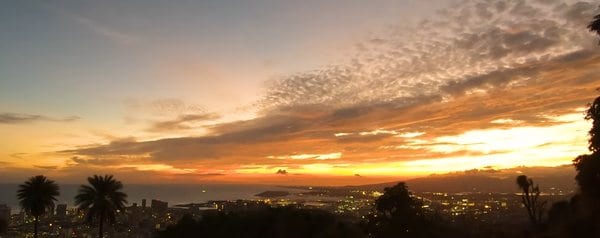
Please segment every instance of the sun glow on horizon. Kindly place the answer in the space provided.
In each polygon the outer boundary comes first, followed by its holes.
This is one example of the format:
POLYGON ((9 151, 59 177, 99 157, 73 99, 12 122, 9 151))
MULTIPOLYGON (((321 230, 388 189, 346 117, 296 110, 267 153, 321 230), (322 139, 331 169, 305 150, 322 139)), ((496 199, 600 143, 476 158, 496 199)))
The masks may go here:
POLYGON ((453 4, 453 0, 429 1, 342 1, 327 0, 303 2, 240 1, 241 5, 212 1, 194 1, 165 7, 160 2, 145 3, 90 1, 73 4, 60 0, 42 5, 19 1, 9 2, 0 14, 15 18, 0 24, 1 39, 0 80, 0 180, 19 180, 32 174, 45 174, 72 181, 92 173, 115 173, 132 180, 151 183, 183 181, 293 183, 308 182, 340 184, 383 181, 390 178, 425 175, 491 167, 502 168, 565 165, 587 151, 589 122, 584 119, 586 107, 598 94, 600 59, 596 36, 585 29, 596 8, 593 2, 474 0, 453 4))
MULTIPOLYGON (((356 163, 332 164, 314 163, 304 164, 297 168, 293 166, 283 166, 271 167, 267 165, 256 168, 237 170, 237 172, 259 174, 272 174, 273 169, 284 169, 289 172, 301 174, 312 174, 346 176, 358 174, 365 176, 421 176, 433 173, 443 173, 490 167, 502 169, 524 166, 538 166, 549 167, 570 164, 576 156, 587 152, 587 137, 586 133, 590 127, 589 122, 583 119, 582 109, 578 108, 572 113, 547 118, 557 124, 549 126, 518 126, 502 129, 488 129, 470 130, 458 135, 440 137, 429 139, 418 139, 425 133, 411 133, 407 137, 407 143, 396 147, 386 147, 387 149, 420 150, 425 150, 438 153, 436 158, 424 158, 407 161, 371 163, 360 162, 356 163)), ((327 157, 341 158, 341 153, 319 154, 302 154, 286 156, 267 156, 271 159, 290 159, 294 160, 314 159, 318 160, 327 157)), ((363 133, 364 136, 378 133, 363 133)), ((380 132, 386 130, 376 129, 380 132)), ((348 135, 335 135, 341 137, 348 135)), ((490 123, 498 123, 497 120, 490 123)))

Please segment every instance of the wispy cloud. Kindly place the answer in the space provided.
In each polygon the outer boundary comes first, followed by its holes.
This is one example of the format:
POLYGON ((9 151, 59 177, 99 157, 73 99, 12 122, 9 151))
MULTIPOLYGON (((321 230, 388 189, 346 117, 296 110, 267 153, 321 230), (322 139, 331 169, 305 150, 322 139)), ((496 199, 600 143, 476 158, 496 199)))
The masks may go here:
MULTIPOLYGON (((128 158, 151 164, 165 164, 178 168, 192 165, 199 171, 217 166, 223 173, 262 172, 273 175, 274 168, 293 173, 337 173, 354 177, 356 173, 368 177, 381 174, 422 173, 431 169, 446 170, 497 165, 503 167, 520 163, 527 165, 567 163, 585 147, 587 125, 582 118, 576 121, 554 120, 562 115, 573 115, 595 97, 600 65, 600 57, 593 36, 585 30, 585 22, 592 18, 596 5, 588 2, 568 3, 557 1, 464 1, 454 7, 441 11, 439 15, 410 28, 378 35, 362 43, 362 51, 351 60, 317 70, 284 77, 270 82, 265 95, 258 103, 260 107, 258 117, 250 120, 221 123, 207 127, 207 135, 144 141, 128 141, 62 151, 90 160, 110 161, 118 164, 118 159, 128 158), (518 146, 491 142, 513 140, 528 140, 518 146), (573 133, 568 143, 562 140, 561 133, 573 133), (544 135, 556 135, 552 139, 544 135)), ((186 127, 188 122, 205 119, 203 113, 182 113, 164 120, 165 124, 157 127, 171 128, 186 127)))
POLYGON ((363 43, 365 49, 348 63, 334 65, 310 72, 300 73, 271 82, 268 94, 262 99, 262 105, 267 108, 317 104, 338 107, 349 107, 359 104, 393 103, 399 106, 412 104, 431 97, 445 98, 476 91, 515 86, 529 82, 538 71, 534 67, 570 54, 594 47, 591 35, 585 29, 585 24, 593 15, 596 5, 585 1, 574 4, 548 1, 464 1, 455 7, 441 11, 438 16, 424 21, 417 26, 377 37, 378 41, 367 41, 363 43))
POLYGON ((205 128, 214 123, 222 117, 218 114, 213 112, 209 112, 201 106, 195 104, 187 103, 179 99, 168 98, 164 99, 150 100, 129 99, 123 102, 127 112, 125 116, 126 122, 132 124, 143 124, 146 128, 146 132, 158 133, 173 132, 192 131, 205 128))
POLYGON ((72 16, 73 19, 78 23, 86 27, 98 35, 105 37, 110 40, 117 43, 122 44, 130 44, 135 43, 140 41, 140 38, 131 34, 120 31, 102 24, 98 21, 95 21, 89 18, 84 17, 80 16, 72 16))
POLYGON ((38 165, 34 165, 35 168, 43 169, 48 170, 54 170, 58 168, 58 166, 46 166, 38 165))
POLYGON ((79 24, 92 32, 97 35, 105 38, 115 43, 125 45, 131 44, 135 43, 140 42, 141 38, 135 35, 125 31, 121 30, 116 27, 108 25, 98 20, 88 17, 79 15, 65 10, 56 5, 50 4, 45 4, 45 6, 51 11, 61 16, 71 20, 78 24, 79 24))
POLYGON ((267 158, 272 159, 282 159, 301 160, 306 160, 310 159, 315 160, 327 160, 338 159, 342 158, 342 153, 340 152, 334 152, 336 153, 318 154, 295 154, 291 155, 275 156, 267 156, 267 158))
POLYGON ((152 115, 154 116, 167 114, 168 115, 193 114, 197 114, 206 111, 203 107, 199 105, 187 103, 182 100, 174 98, 166 98, 151 100, 144 100, 130 98, 123 102, 125 106, 128 111, 133 111, 136 113, 141 113, 147 115, 152 115))
POLYGON ((15 159, 23 160, 25 155, 28 155, 25 153, 12 153, 14 154, 10 154, 9 156, 15 159))
POLYGON ((0 124, 21 124, 39 122, 43 121, 52 122, 70 122, 75 121, 81 119, 75 116, 71 116, 63 118, 57 118, 36 114, 29 114, 9 113, 0 113, 0 124))
POLYGON ((176 118, 172 120, 161 121, 152 123, 152 124, 148 130, 152 132, 177 131, 182 130, 186 130, 196 128, 193 124, 200 122, 204 122, 214 120, 219 118, 219 116, 215 114, 206 113, 204 114, 191 114, 181 115, 176 118))

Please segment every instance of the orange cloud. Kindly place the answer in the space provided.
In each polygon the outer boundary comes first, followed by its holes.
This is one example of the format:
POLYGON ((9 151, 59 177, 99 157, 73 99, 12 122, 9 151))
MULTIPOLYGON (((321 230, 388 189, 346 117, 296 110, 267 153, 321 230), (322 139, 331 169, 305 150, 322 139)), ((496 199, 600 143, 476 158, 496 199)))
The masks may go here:
MULTIPOLYGON (((581 18, 591 19, 592 13, 579 5, 566 5, 560 8, 528 3, 526 13, 515 2, 499 8, 482 0, 487 13, 468 18, 456 13, 463 11, 475 11, 475 4, 470 2, 444 12, 441 18, 425 21, 419 26, 422 30, 403 35, 390 34, 389 39, 374 42, 350 62, 278 79, 271 83, 257 105, 256 116, 244 120, 220 122, 203 126, 203 133, 159 139, 114 141, 110 143, 77 147, 58 151, 58 155, 72 158, 69 165, 56 169, 55 173, 74 174, 110 168, 129 173, 158 175, 158 179, 177 181, 183 178, 199 181, 224 182, 330 183, 360 183, 486 167, 506 168, 518 166, 556 166, 569 163, 577 155, 585 151, 588 122, 584 121, 581 109, 597 95, 600 55, 593 47, 595 41, 585 30, 577 28, 581 18), (278 176, 277 171, 286 171, 287 176, 278 176)), ((185 113, 174 114, 154 127, 175 129, 190 128, 189 123, 210 118, 209 114, 189 114, 185 108, 185 113)))

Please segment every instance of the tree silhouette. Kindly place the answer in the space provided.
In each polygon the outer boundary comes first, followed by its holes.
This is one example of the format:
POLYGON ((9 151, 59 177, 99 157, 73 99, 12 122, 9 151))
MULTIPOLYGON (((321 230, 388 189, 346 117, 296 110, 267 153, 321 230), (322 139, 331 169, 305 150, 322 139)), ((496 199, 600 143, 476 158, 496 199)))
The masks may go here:
MULTIPOLYGON (((600 200, 600 125, 600 96, 593 101, 586 113, 586 120, 592 120, 592 127, 589 132, 590 137, 588 149, 593 153, 585 155, 580 155, 574 160, 574 164, 578 173, 575 178, 579 186, 580 190, 582 196, 596 200, 600 200)), ((596 21, 600 20, 596 17, 596 21)))
POLYGON ((81 186, 75 198, 75 203, 79 209, 86 211, 86 221, 91 224, 97 222, 99 229, 99 237, 103 238, 103 225, 105 221, 111 223, 113 223, 116 219, 117 212, 123 209, 127 202, 126 199, 127 195, 121 191, 123 187, 122 183, 114 179, 112 175, 101 176, 95 175, 92 177, 88 177, 89 185, 81 185, 81 186))
POLYGON ((38 175, 30 178, 19 186, 19 190, 17 192, 17 198, 19 199, 19 203, 23 210, 34 217, 34 237, 37 237, 39 217, 45 213, 49 209, 53 208, 55 199, 59 194, 59 187, 55 182, 42 175, 38 175))
POLYGON ((539 185, 535 185, 532 179, 527 177, 526 175, 521 175, 517 177, 516 182, 519 187, 523 192, 521 196, 522 202, 526 209, 530 220, 533 226, 538 226, 542 221, 542 217, 547 201, 539 201, 540 192, 539 185))
MULTIPOLYGON (((600 97, 597 97, 589 106, 584 119, 592 121, 592 126, 588 133, 589 134, 588 147, 591 153, 578 156, 573 161, 577 173, 575 177, 579 190, 568 202, 564 201, 558 202, 553 205, 549 214, 549 221, 563 237, 600 237, 600 97)), ((600 15, 598 13, 588 25, 588 29, 600 36, 600 15)))
POLYGON ((375 202, 375 206, 376 210, 387 218, 402 217, 407 217, 417 213, 418 209, 421 204, 412 198, 410 193, 405 183, 402 182, 392 187, 388 187, 384 189, 384 194, 377 198, 375 202))
MULTIPOLYGON (((555 202, 549 212, 549 224, 563 237, 600 237, 600 97, 597 97, 589 106, 585 118, 587 120, 592 120, 592 127, 589 132, 590 135, 588 148, 591 153, 578 156, 573 162, 577 172, 575 179, 579 188, 578 193, 571 198, 570 201, 555 202)), ((595 21, 598 21, 598 16, 595 21)))
MULTIPOLYGON (((598 97, 590 104, 586 114, 585 119, 592 120, 592 127, 589 132, 589 150, 592 153, 578 156, 573 162, 577 172, 575 179, 579 188, 579 192, 571 200, 569 204, 569 219, 565 221, 565 227, 569 234, 575 234, 584 235, 590 237, 600 237, 600 140, 600 97, 598 97)), ((595 22, 599 20, 597 15, 595 22)))
MULTIPOLYGON (((599 14, 595 16, 592 22, 590 22, 588 26, 587 26, 590 31, 594 32, 600 36, 600 14, 599 14)), ((600 40, 599 43, 600 45, 600 40)))
POLYGON ((436 219, 428 214, 423 210, 421 201, 414 198, 403 181, 394 186, 383 189, 385 193, 376 199, 374 206, 375 211, 369 215, 365 228, 370 237, 384 238, 391 237, 463 237, 447 227, 441 222, 436 222, 436 219))
POLYGON ((579 187, 582 196, 592 199, 600 199, 600 159, 597 153, 579 156, 574 160, 574 164, 578 173, 575 178, 579 187))

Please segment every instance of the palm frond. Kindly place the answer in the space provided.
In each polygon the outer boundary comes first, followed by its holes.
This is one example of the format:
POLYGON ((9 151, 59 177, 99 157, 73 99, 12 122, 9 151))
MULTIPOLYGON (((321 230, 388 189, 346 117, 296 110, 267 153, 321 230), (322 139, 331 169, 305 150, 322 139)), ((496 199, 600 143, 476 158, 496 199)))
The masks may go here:
POLYGON ((88 223, 94 223, 102 219, 109 222, 115 222, 117 211, 124 208, 127 201, 126 199, 127 195, 121 191, 123 188, 123 184, 119 181, 115 180, 112 175, 98 176, 100 175, 94 175, 87 178, 89 185, 82 185, 79 190, 75 198, 75 203, 79 209, 86 211, 86 219, 88 223))

